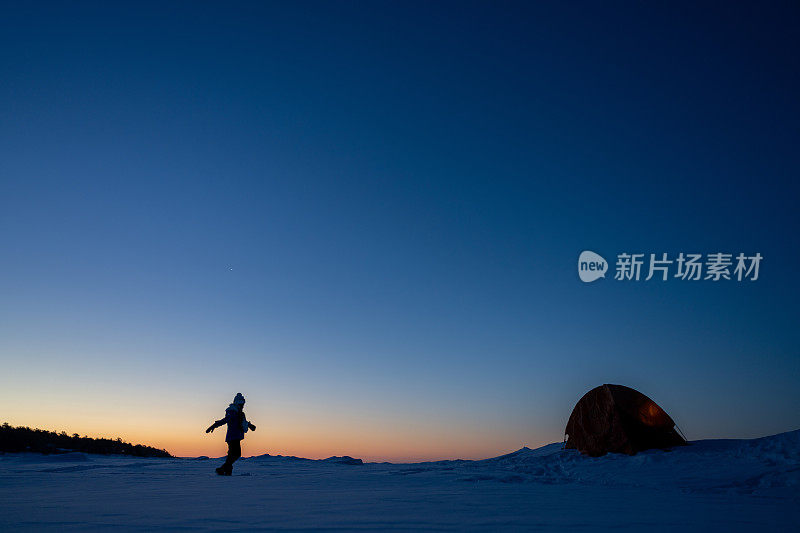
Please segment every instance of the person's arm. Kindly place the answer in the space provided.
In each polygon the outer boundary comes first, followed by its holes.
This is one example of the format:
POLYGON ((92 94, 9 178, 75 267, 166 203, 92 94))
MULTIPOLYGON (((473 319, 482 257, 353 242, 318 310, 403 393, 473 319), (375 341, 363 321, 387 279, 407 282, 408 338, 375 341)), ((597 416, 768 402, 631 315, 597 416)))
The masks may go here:
POLYGON ((215 429, 227 423, 226 417, 220 420, 215 421, 206 431, 206 433, 211 433, 215 429))
POLYGON ((255 431, 256 430, 256 426, 248 421, 248 426, 251 431, 255 431))

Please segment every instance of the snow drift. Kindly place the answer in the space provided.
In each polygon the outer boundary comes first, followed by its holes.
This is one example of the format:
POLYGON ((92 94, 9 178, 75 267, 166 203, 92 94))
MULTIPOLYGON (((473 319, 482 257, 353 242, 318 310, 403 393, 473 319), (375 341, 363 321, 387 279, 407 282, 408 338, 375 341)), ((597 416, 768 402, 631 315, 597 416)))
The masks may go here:
POLYGON ((696 530, 752 531, 762 529, 793 530, 800 519, 800 430, 759 439, 697 441, 671 451, 651 450, 632 456, 611 454, 593 459, 556 443, 533 450, 526 448, 495 458, 478 461, 442 461, 410 464, 366 463, 347 457, 313 460, 265 455, 240 460, 231 478, 214 475, 218 459, 164 459, 97 456, 78 453, 50 456, 19 454, 0 455, 0 530, 91 530, 113 528, 123 530, 259 530, 333 529, 342 530, 428 529, 447 530, 583 530, 624 529, 639 531, 696 530))

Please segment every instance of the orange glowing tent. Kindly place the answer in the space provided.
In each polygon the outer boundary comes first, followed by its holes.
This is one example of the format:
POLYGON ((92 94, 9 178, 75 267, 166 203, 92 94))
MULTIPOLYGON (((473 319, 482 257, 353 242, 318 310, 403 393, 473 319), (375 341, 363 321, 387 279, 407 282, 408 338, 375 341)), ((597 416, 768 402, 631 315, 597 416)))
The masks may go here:
POLYGON ((671 417, 651 399, 634 389, 620 385, 604 384, 589 391, 576 403, 565 429, 567 437, 565 448, 576 449, 585 454, 592 456, 600 456, 610 452, 632 455, 640 451, 652 448, 666 448, 686 444, 685 439, 679 435, 675 428, 675 424, 671 417))

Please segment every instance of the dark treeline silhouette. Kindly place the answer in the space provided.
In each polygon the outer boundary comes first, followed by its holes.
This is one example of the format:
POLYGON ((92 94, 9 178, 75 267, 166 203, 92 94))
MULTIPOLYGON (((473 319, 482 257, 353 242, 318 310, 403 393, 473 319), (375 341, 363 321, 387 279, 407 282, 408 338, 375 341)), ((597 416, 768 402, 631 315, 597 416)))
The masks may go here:
POLYGON ((173 457, 165 450, 143 445, 135 445, 125 442, 120 439, 93 438, 85 436, 80 436, 76 433, 70 436, 65 432, 58 433, 50 431, 25 427, 14 427, 5 422, 0 428, 0 452, 14 453, 23 452, 35 452, 47 454, 62 453, 73 451, 103 455, 116 454, 143 457, 173 457))

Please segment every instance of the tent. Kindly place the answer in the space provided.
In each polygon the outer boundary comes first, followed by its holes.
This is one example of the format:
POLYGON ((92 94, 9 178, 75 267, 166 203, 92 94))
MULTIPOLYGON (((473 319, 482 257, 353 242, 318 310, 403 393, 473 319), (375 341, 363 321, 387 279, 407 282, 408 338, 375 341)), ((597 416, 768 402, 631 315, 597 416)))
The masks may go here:
POLYGON ((585 454, 592 456, 600 456, 610 452, 632 455, 640 451, 652 448, 667 448, 687 443, 675 430, 675 424, 671 417, 651 399, 634 389, 620 385, 605 384, 588 391, 574 407, 565 430, 567 437, 565 448, 576 449, 585 454))

